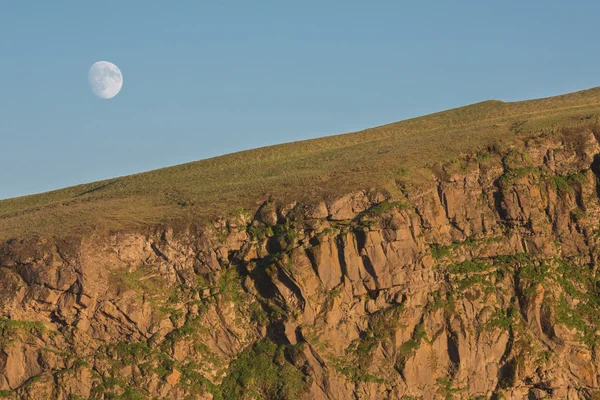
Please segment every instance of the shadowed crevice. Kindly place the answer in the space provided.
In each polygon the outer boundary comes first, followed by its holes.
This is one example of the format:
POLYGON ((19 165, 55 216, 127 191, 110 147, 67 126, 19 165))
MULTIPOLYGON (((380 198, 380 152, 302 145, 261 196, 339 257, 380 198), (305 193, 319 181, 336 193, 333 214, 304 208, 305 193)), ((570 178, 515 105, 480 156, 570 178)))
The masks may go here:
POLYGON ((151 248, 156 255, 160 258, 167 262, 169 261, 168 257, 158 249, 158 248, 153 242, 151 245, 151 248))
POLYGON ((595 176, 596 180, 596 184, 595 186, 596 192, 596 196, 599 200, 600 198, 600 154, 596 154, 590 167, 595 176))
POLYGON ((345 257, 345 242, 342 236, 338 236, 335 241, 335 243, 337 247, 337 253, 341 271, 342 275, 342 280, 343 282, 348 275, 348 271, 346 262, 345 257))

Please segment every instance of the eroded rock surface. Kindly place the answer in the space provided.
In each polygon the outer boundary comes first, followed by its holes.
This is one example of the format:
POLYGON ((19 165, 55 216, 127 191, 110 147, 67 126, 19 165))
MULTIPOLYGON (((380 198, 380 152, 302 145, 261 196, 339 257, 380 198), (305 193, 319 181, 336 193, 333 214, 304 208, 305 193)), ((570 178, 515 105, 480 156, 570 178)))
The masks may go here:
POLYGON ((307 204, 267 202, 258 209, 203 226, 174 231, 166 225, 144 233, 91 234, 83 239, 18 238, 6 243, 0 252, 0 395, 26 399, 137 398, 166 399, 303 398, 318 399, 594 399, 600 395, 597 345, 600 332, 600 287, 597 273, 600 205, 597 155, 600 147, 592 131, 582 130, 560 140, 541 136, 520 149, 492 149, 432 168, 431 176, 417 186, 398 180, 395 194, 381 189, 360 190, 333 201, 307 204))

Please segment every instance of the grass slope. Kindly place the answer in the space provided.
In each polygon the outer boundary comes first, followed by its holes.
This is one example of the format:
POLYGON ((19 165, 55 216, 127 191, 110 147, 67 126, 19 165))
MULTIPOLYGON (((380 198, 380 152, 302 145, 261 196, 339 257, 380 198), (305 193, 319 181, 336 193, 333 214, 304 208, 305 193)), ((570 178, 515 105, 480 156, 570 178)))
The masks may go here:
POLYGON ((109 230, 130 229, 171 220, 184 219, 204 220, 228 213, 239 208, 252 208, 270 196, 282 200, 291 199, 298 200, 331 197, 364 187, 388 187, 399 175, 418 180, 420 170, 440 161, 450 160, 465 152, 472 152, 501 140, 509 142, 541 129, 570 124, 582 117, 600 114, 600 87, 574 93, 549 98, 509 103, 498 101, 489 101, 352 133, 255 149, 139 174, 86 184, 46 193, 0 201, 0 240, 32 235, 74 235, 94 229, 109 230))

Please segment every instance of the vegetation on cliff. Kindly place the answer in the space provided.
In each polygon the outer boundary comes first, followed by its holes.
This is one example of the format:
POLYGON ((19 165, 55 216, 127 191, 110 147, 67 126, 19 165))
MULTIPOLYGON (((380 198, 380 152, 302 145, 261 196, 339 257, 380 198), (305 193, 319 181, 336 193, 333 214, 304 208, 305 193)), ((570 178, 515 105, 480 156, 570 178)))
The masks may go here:
POLYGON ((600 278, 597 267, 600 252, 599 141, 600 92, 595 89, 561 97, 512 104, 488 102, 358 133, 257 150, 125 178, 0 203, 0 223, 5 241, 0 251, 0 398, 104 399, 369 399, 596 398, 600 395, 598 345, 600 326, 600 278), (456 148, 445 152, 440 140, 451 134, 456 148), (234 170, 246 167, 249 182, 234 170), (302 173, 295 179, 290 174, 300 166, 302 173))

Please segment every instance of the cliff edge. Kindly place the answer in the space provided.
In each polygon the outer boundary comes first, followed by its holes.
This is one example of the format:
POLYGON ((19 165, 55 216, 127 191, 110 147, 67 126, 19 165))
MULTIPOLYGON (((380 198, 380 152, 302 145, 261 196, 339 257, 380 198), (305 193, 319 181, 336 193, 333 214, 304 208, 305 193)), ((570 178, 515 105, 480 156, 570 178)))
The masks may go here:
MULTIPOLYGON (((256 204, 209 219, 165 219, 143 226, 118 229, 21 233, 9 236, 0 249, 0 397, 30 399, 502 399, 600 399, 598 341, 600 334, 600 279, 597 270, 600 240, 600 128, 597 115, 577 108, 555 123, 510 122, 510 139, 492 137, 489 144, 412 170, 398 169, 387 184, 360 185, 343 193, 294 199, 276 192, 256 204)), ((13 234, 16 217, 39 213, 39 203, 28 210, 5 214, 13 234)))

